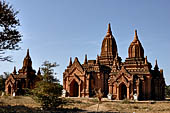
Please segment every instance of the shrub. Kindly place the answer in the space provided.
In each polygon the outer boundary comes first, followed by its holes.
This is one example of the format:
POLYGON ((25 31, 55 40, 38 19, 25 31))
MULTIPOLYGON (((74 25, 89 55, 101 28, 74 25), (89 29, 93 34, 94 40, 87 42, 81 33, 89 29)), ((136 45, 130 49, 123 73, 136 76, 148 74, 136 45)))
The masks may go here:
POLYGON ((37 97, 38 100, 41 104, 44 109, 52 108, 56 108, 58 106, 62 103, 62 100, 58 97, 61 96, 62 90, 62 86, 58 83, 54 83, 43 81, 39 81, 36 85, 34 89, 32 91, 33 95, 37 97))

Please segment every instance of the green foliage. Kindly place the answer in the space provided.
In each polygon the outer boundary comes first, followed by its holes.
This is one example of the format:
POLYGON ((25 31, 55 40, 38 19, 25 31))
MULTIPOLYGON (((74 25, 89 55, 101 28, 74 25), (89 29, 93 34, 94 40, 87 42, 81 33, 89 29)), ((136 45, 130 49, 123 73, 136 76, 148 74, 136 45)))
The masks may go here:
POLYGON ((35 88, 34 88, 32 92, 33 92, 34 96, 36 96, 39 102, 41 103, 42 107, 46 109, 51 108, 55 108, 60 105, 62 101, 61 100, 61 99, 57 97, 61 96, 62 90, 62 86, 58 83, 54 83, 43 81, 41 81, 37 83, 35 88))
POLYGON ((12 61, 11 56, 4 56, 6 50, 19 50, 20 48, 18 44, 21 40, 21 35, 20 33, 17 29, 18 26, 20 26, 19 19, 16 18, 16 16, 18 13, 18 11, 14 11, 13 7, 4 1, 0 1, 0 61, 12 61))
POLYGON ((42 80, 36 83, 35 87, 32 91, 33 95, 37 97, 37 99, 41 104, 44 109, 52 108, 56 108, 58 106, 62 103, 62 100, 58 97, 61 96, 62 92, 62 86, 60 85, 58 80, 56 79, 54 79, 54 70, 53 68, 57 66, 58 66, 55 62, 53 63, 48 62, 50 61, 46 61, 44 62, 43 62, 41 70, 42 70, 42 80))
POLYGON ((54 77, 54 73, 55 75, 54 71, 53 67, 54 68, 60 65, 56 64, 56 62, 52 63, 51 63, 48 61, 44 61, 41 68, 42 74, 44 76, 44 80, 47 82, 60 82, 55 78, 54 77))
POLYGON ((170 98, 170 85, 166 85, 165 88, 165 96, 166 98, 170 98))

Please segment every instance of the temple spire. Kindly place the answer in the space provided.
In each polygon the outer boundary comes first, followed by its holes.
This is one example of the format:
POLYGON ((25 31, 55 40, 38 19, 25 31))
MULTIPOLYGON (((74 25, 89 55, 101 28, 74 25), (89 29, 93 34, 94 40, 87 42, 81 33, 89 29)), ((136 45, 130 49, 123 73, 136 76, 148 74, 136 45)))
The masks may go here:
POLYGON ((69 67, 72 65, 72 58, 70 56, 69 67))
POLYGON ((135 28, 135 32, 134 41, 137 41, 138 39, 137 30, 135 28))
POLYGON ((147 55, 145 58, 145 64, 147 64, 147 55))
POLYGON ((159 70, 158 63, 157 62, 157 58, 155 61, 155 65, 154 70, 159 70))
POLYGON ((14 65, 14 69, 13 73, 14 75, 18 72, 16 72, 16 67, 14 65))
POLYGON ((141 43, 140 42, 139 38, 138 40, 137 30, 135 30, 135 32, 134 39, 130 45, 128 50, 129 58, 144 58, 144 50, 141 43))
POLYGON ((29 49, 27 49, 27 53, 26 57, 30 57, 29 54, 29 49))
POLYGON ((24 59, 23 63, 23 67, 32 67, 32 63, 31 58, 29 54, 29 49, 27 49, 27 53, 25 58, 24 59))
POLYGON ((87 53, 85 56, 84 64, 87 64, 88 63, 87 58, 87 53))
POLYGON ((110 24, 109 22, 108 27, 107 36, 112 35, 112 33, 110 24))

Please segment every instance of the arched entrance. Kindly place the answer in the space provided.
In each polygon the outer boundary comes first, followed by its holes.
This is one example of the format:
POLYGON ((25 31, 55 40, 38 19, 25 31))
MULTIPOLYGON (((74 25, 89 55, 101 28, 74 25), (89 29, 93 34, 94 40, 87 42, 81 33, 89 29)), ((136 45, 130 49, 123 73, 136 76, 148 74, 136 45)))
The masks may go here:
POLYGON ((123 82, 119 87, 119 97, 120 95, 119 99, 122 100, 127 98, 127 88, 125 84, 123 82))
POLYGON ((8 94, 11 95, 11 94, 12 90, 11 92, 12 89, 10 85, 8 85, 8 94))
POLYGON ((79 95, 79 85, 78 84, 74 79, 70 85, 70 96, 73 97, 78 97, 79 95))

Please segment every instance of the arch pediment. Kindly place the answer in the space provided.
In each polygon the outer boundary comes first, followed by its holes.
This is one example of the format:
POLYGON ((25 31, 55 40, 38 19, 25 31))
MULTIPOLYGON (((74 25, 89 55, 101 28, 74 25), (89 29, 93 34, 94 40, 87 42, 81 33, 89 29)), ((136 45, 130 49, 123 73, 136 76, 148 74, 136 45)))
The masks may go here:
POLYGON ((84 72, 84 70, 82 66, 78 60, 75 60, 73 64, 71 66, 69 72, 69 74, 73 73, 73 71, 78 70, 82 75, 84 72))
POLYGON ((69 86, 74 80, 80 85, 81 84, 81 80, 75 73, 74 75, 71 79, 69 83, 69 86))
POLYGON ((8 82, 12 82, 13 85, 15 82, 14 76, 11 74, 6 81, 8 84, 8 82))
POLYGON ((75 75, 73 74, 80 75, 84 75, 84 71, 83 71, 79 68, 76 67, 74 68, 73 69, 69 71, 69 75, 75 75))
POLYGON ((118 85, 117 83, 118 86, 123 83, 127 86, 125 87, 128 87, 129 82, 125 76, 121 76, 117 81, 118 81, 118 85))

